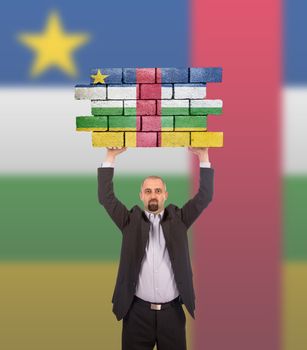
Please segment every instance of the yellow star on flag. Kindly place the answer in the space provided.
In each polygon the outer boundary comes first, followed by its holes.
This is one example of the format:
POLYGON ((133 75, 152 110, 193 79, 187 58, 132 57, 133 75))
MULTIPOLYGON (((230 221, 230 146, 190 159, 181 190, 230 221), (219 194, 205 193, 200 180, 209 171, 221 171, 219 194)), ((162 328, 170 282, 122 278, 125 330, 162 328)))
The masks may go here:
POLYGON ((91 78, 94 79, 93 84, 95 84, 102 83, 102 84, 106 82, 104 80, 110 75, 103 75, 100 70, 99 68, 97 72, 95 75, 91 75, 91 78))
POLYGON ((41 74, 48 69, 52 67, 56 67, 60 69, 70 76, 77 76, 77 69, 72 57, 73 51, 85 43, 89 40, 89 36, 84 33, 69 34, 64 32, 59 15, 55 12, 53 12, 49 15, 44 32, 38 33, 23 33, 18 36, 19 41, 36 52, 36 56, 31 69, 31 75, 35 77, 41 74))

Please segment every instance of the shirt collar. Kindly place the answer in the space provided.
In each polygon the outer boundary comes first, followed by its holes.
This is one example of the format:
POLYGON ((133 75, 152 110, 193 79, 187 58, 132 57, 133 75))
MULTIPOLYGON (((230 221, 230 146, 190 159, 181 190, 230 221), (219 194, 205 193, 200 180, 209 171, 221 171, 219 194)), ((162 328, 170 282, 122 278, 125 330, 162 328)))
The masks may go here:
POLYGON ((149 219, 150 214, 152 214, 156 216, 156 215, 160 215, 160 219, 162 219, 164 212, 164 208, 159 214, 155 214, 150 212, 146 210, 144 210, 145 213, 148 219, 149 219))

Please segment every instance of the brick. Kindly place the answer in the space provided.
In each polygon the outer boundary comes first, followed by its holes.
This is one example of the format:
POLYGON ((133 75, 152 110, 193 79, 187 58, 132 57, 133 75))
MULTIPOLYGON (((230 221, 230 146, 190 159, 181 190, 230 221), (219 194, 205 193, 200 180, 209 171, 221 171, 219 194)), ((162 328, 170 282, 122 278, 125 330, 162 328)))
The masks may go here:
MULTIPOLYGON (((161 100, 161 110, 162 116, 173 115, 189 115, 189 100, 161 100)), ((157 112, 159 113, 159 109, 157 112)))
POLYGON ((166 117, 156 116, 142 116, 142 131, 162 131, 160 130, 167 131, 173 131, 174 127, 173 116, 166 117))
POLYGON ((223 147, 223 132, 191 132, 191 146, 194 147, 223 147))
POLYGON ((136 114, 136 100, 125 100, 124 103, 124 115, 131 116, 135 116, 136 114))
POLYGON ((162 97, 160 98, 165 99, 172 99, 173 97, 173 85, 171 84, 163 84, 161 85, 162 91, 162 97))
POLYGON ((106 86, 99 86, 81 85, 76 85, 75 88, 75 99, 80 100, 89 100, 96 99, 105 100, 106 98, 106 86))
POLYGON ((125 100, 124 103, 124 115, 131 116, 135 116, 136 114, 136 100, 125 100))
POLYGON ((93 147, 123 147, 124 145, 124 132, 111 132, 107 131, 103 132, 97 132, 93 131, 92 134, 92 143, 93 147))
POLYGON ((156 101, 154 100, 128 100, 124 101, 124 114, 127 115, 157 115, 156 108, 156 101))
MULTIPOLYGON (((182 130, 188 131, 197 130, 201 131, 205 131, 207 128, 207 117, 205 116, 176 116, 174 117, 175 121, 174 125, 175 127, 175 131, 184 131, 182 130)), ((167 117, 163 117, 162 119, 163 119, 167 117)))
POLYGON ((156 69, 154 68, 137 68, 136 71, 136 79, 137 83, 155 83, 156 79, 156 69))
POLYGON ((137 100, 136 106, 137 108, 136 110, 138 115, 148 115, 148 116, 152 115, 156 115, 156 100, 137 100))
POLYGON ((115 115, 120 116, 118 115, 123 115, 123 101, 110 101, 92 100, 91 103, 91 111, 94 116, 105 115, 115 115))
POLYGON ((137 84, 136 83, 136 68, 124 68, 123 71, 123 83, 137 84))
POLYGON ((189 81, 188 72, 188 68, 161 68, 161 72, 162 78, 161 76, 162 81, 157 80, 157 82, 164 83, 188 83, 189 81))
POLYGON ((157 133, 155 132, 138 132, 137 135, 137 147, 157 147, 157 133))
POLYGON ((222 68, 220 67, 213 67, 211 68, 190 68, 190 82, 193 83, 197 83, 216 82, 222 82, 222 68))
POLYGON ((126 116, 110 116, 109 119, 109 130, 112 131, 130 130, 134 130, 138 131, 141 129, 140 124, 141 126, 140 121, 141 121, 140 116, 132 116, 134 117, 126 116))
POLYGON ((137 141, 136 143, 137 135, 136 137, 137 133, 136 132, 132 132, 128 131, 130 132, 125 132, 125 146, 128 147, 136 147, 137 145, 137 141))
POLYGON ((161 119, 162 131, 173 131, 174 129, 174 117, 172 116, 162 116, 161 119))
POLYGON ((140 84, 140 99, 161 99, 162 97, 162 93, 161 84, 140 84))
POLYGON ((163 119, 159 116, 151 116, 147 117, 142 117, 142 131, 160 131, 161 129, 161 119, 163 119))
POLYGON ((107 88, 107 99, 110 100, 124 100, 122 99, 134 100, 138 98, 137 93, 137 89, 135 84, 124 84, 120 85, 108 85, 107 88))
POLYGON ((83 116, 80 116, 76 117, 76 130, 79 131, 106 131, 108 128, 108 118, 106 117, 101 117, 83 116))
POLYGON ((156 69, 154 68, 124 68, 123 71, 123 82, 126 83, 133 83, 131 84, 140 83, 155 83, 156 81, 156 69))
MULTIPOLYGON (((109 75, 104 80, 106 84, 121 84, 122 82, 122 68, 102 68, 98 68, 96 69, 92 69, 91 71, 91 75, 96 75, 99 69, 100 69, 101 74, 105 75, 109 75)), ((92 85, 94 80, 91 76, 91 83, 92 85)))
POLYGON ((190 114, 193 115, 220 115, 222 112, 222 108, 223 104, 222 100, 208 100, 204 99, 206 100, 190 100, 190 114))
POLYGON ((190 145, 190 132, 179 132, 173 131, 175 132, 161 132, 161 146, 164 147, 186 147, 190 145))
POLYGON ((174 87, 174 98, 177 99, 204 99, 206 96, 206 84, 175 84, 174 87))

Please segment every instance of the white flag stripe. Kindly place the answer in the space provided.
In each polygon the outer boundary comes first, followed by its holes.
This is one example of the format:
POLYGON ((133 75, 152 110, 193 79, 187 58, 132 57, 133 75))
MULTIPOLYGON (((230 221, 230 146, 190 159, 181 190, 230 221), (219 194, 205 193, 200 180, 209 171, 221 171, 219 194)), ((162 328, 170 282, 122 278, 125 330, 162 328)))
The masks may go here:
POLYGON ((128 86, 114 86, 111 85, 107 86, 107 99, 113 99, 117 100, 126 99, 136 99, 136 85, 128 86))
POLYGON ((162 108, 189 108, 189 100, 161 100, 161 104, 162 108))
POLYGON ((206 97, 206 87, 204 86, 191 86, 187 84, 187 86, 177 85, 175 83, 174 88, 174 98, 177 99, 202 99, 206 97))
POLYGON ((124 108, 136 108, 136 100, 125 100, 124 103, 124 108))
MULTIPOLYGON (((76 115, 88 115, 90 110, 90 101, 80 101, 76 103, 72 88, 20 88, 0 88, 0 116, 1 120, 0 137, 1 160, 0 165, 0 174, 13 174, 20 175, 25 173, 32 174, 96 174, 96 170, 105 157, 105 148, 93 148, 91 144, 91 133, 81 133, 76 131, 76 115)), ((117 173, 126 174, 169 174, 188 175, 190 171, 190 156, 187 148, 130 148, 125 153, 118 156, 117 165, 117 173)))
POLYGON ((123 101, 117 100, 110 100, 106 101, 100 100, 92 100, 91 103, 91 107, 94 108, 123 108, 123 101))
POLYGON ((99 99, 104 100, 106 99, 106 87, 104 86, 100 86, 102 87, 76 87, 75 90, 75 99, 80 100, 78 99, 85 100, 99 99))
POLYGON ((191 100, 191 108, 219 108, 223 106, 223 101, 221 100, 213 100, 206 99, 202 100, 191 100))
POLYGON ((161 99, 172 99, 173 97, 173 88, 170 84, 170 86, 162 86, 161 91, 161 99))
POLYGON ((283 95, 282 99, 283 103, 282 109, 283 115, 282 131, 283 137, 282 145, 283 149, 283 172, 287 175, 307 175, 307 155, 306 157, 307 149, 307 87, 288 87, 283 89, 283 95))

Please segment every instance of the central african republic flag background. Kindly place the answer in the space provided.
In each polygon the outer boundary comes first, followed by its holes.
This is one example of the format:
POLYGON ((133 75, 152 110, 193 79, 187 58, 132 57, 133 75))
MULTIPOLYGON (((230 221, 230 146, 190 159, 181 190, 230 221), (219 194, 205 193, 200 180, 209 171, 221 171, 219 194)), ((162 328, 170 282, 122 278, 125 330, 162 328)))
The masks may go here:
MULTIPOLYGON (((208 131, 224 131, 224 149, 210 149, 210 160, 215 170, 215 198, 189 233, 196 293, 196 321, 187 316, 189 349, 232 350, 304 350, 307 343, 307 224, 306 216, 307 188, 306 126, 307 104, 307 45, 304 40, 307 29, 307 3, 301 0, 244 1, 208 0, 130 1, 86 2, 34 1, 18 2, 13 0, 2 4, 0 15, 0 102, 0 350, 120 349, 121 325, 113 315, 111 302, 120 253, 121 235, 98 202, 96 173, 105 155, 105 149, 92 149, 90 134, 75 132, 75 117, 89 111, 88 101, 74 101, 74 84, 88 84, 91 68, 103 67, 223 67, 223 83, 208 85, 208 98, 224 100, 223 115, 208 117, 208 131)), ((115 193, 129 208, 138 202, 139 183, 147 175, 163 175, 168 186, 169 202, 181 205, 196 191, 198 180, 198 163, 185 148, 131 149, 117 157, 115 175, 115 193)))

